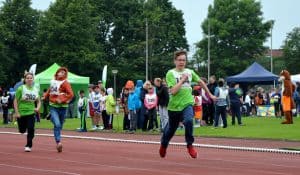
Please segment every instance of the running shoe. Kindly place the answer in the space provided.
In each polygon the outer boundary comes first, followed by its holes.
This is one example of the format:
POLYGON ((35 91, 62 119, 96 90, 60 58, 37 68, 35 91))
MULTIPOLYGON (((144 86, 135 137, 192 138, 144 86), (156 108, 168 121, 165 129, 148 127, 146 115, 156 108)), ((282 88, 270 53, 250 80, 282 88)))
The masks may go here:
POLYGON ((192 158, 197 158, 197 152, 195 148, 191 145, 189 145, 187 146, 188 152, 192 158))
POLYGON ((31 152, 31 148, 27 146, 24 148, 25 153, 26 152, 31 152))
POLYGON ((59 153, 63 151, 62 150, 63 147, 61 142, 57 143, 57 144, 56 148, 59 153))

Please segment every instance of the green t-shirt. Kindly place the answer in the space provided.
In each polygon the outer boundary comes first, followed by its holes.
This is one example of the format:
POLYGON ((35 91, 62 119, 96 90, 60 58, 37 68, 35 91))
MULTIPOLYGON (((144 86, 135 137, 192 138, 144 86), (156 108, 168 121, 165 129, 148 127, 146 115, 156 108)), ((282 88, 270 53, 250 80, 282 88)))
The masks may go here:
POLYGON ((35 113, 34 111, 35 107, 35 102, 39 97, 39 93, 37 88, 33 87, 29 87, 25 85, 22 85, 17 89, 15 98, 16 98, 18 105, 18 110, 21 116, 31 115, 35 113))
POLYGON ((171 88, 177 84, 181 78, 183 74, 187 74, 188 76, 188 80, 184 83, 182 85, 180 89, 177 93, 173 95, 171 93, 168 106, 168 110, 173 111, 181 111, 188 106, 194 104, 194 99, 192 95, 192 90, 191 83, 193 82, 197 82, 201 79, 199 77, 193 70, 189 69, 184 69, 183 71, 179 72, 174 69, 167 71, 166 79, 168 87, 171 88))

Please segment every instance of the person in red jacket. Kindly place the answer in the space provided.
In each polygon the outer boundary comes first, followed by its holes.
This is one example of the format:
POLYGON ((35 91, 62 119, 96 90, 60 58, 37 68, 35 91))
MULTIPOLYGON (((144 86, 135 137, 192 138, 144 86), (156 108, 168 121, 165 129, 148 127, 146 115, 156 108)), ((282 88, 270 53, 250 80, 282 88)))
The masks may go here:
POLYGON ((74 95, 70 84, 67 80, 68 71, 66 67, 62 67, 57 70, 53 80, 51 80, 50 87, 45 95, 44 99, 45 98, 49 97, 50 112, 51 118, 51 122, 53 123, 54 127, 54 135, 56 143, 56 148, 58 152, 62 152, 61 133, 65 119, 68 104, 73 97, 74 95))

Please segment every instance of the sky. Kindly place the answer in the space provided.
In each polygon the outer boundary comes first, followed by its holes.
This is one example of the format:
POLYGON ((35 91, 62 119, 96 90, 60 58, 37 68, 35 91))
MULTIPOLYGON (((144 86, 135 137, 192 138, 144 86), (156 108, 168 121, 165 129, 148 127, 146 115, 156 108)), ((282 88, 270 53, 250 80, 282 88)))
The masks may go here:
MULTIPOLYGON (((296 27, 300 27, 300 9, 299 11, 300 4, 300 0, 257 0, 261 2, 262 6, 263 17, 265 21, 270 20, 275 20, 272 37, 272 43, 273 49, 277 49, 281 47, 288 33, 292 31, 292 29, 296 27)), ((213 0, 171 0, 171 1, 175 7, 183 12, 186 25, 186 37, 193 53, 193 46, 196 42, 200 41, 203 37, 203 33, 200 25, 207 15, 208 10, 208 6, 213 3, 213 0)), ((56 0, 32 0, 32 7, 37 9, 44 10, 48 8, 50 3, 56 0)), ((271 43, 269 38, 263 45, 270 47, 271 43)))

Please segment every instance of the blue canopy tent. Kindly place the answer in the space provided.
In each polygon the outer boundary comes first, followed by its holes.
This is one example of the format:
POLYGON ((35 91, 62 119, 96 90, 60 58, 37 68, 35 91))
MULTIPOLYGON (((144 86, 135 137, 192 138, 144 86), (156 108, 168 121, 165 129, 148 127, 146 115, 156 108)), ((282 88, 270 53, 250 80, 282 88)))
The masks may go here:
POLYGON ((255 62, 245 70, 239 74, 232 76, 227 77, 226 80, 229 83, 233 82, 245 84, 276 84, 278 81, 279 76, 276 75, 268 71, 258 63, 255 62))

